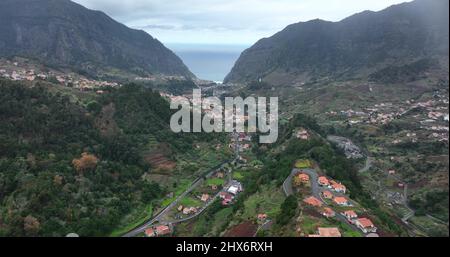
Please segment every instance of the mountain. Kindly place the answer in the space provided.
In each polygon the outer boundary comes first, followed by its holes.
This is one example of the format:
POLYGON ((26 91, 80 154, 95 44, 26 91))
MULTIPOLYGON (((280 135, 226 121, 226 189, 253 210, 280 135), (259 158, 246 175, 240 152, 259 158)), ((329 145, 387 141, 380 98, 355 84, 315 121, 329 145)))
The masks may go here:
POLYGON ((109 70, 122 70, 139 74, 152 74, 173 75, 195 77, 177 56, 156 39, 143 31, 131 29, 117 22, 102 12, 90 10, 69 0, 1 0, 0 5, 0 57, 6 57, 19 56, 34 59, 51 66, 71 68, 91 74, 96 74, 100 71, 109 70))
POLYGON ((315 20, 293 24, 271 37, 262 39, 250 48, 244 51, 227 77, 224 82, 248 82, 262 78, 275 84, 284 83, 302 82, 323 77, 350 77, 367 76, 384 68, 408 65, 426 59, 448 67, 449 41, 449 2, 445 0, 417 0, 417 1, 395 5, 379 12, 366 11, 352 16, 338 22, 331 22, 320 20, 315 20))

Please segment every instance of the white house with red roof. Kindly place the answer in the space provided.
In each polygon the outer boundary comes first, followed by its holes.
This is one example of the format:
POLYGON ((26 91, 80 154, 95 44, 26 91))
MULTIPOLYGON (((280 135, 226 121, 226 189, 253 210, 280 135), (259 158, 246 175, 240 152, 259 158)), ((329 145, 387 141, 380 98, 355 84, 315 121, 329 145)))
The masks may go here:
POLYGON ((318 178, 318 183, 321 187, 322 186, 328 187, 330 184, 329 180, 324 176, 322 176, 318 178))
POLYGON ((357 218, 358 216, 355 211, 351 210, 346 210, 348 211, 345 211, 341 214, 344 216, 349 220, 352 220, 357 218))
POLYGON ((360 229, 361 229, 362 232, 367 233, 376 233, 377 229, 370 219, 366 218, 360 218, 355 221, 355 225, 360 229))

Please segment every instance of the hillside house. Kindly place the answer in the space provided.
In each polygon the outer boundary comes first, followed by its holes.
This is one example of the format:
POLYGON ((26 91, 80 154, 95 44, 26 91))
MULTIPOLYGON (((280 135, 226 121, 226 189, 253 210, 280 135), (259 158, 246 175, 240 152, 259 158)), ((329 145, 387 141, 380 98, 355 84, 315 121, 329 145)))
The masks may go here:
POLYGON ((333 199, 334 196, 330 191, 326 190, 322 192, 322 197, 326 199, 333 199))
POLYGON ((377 229, 377 227, 375 227, 371 220, 367 218, 360 218, 355 221, 355 225, 360 229, 361 229, 362 232, 367 233, 376 233, 377 229))
POLYGON ((312 206, 316 207, 320 207, 322 206, 322 202, 320 200, 313 196, 309 197, 305 199, 304 200, 305 203, 312 206))
POLYGON ((342 206, 349 206, 351 205, 349 201, 344 197, 335 197, 333 200, 337 205, 342 206))
POLYGON ((338 228, 334 227, 330 228, 325 228, 319 227, 318 230, 318 234, 313 235, 309 235, 309 237, 341 237, 341 234, 338 228))
POLYGON ((336 213, 335 212, 335 211, 328 207, 325 207, 322 212, 321 214, 326 217, 329 218, 334 217, 336 213))
POLYGON ((268 214, 262 213, 260 214, 258 214, 257 217, 258 221, 262 221, 262 222, 266 220, 268 216, 266 215, 268 214))
POLYGON ((156 235, 158 236, 162 236, 167 235, 171 233, 171 231, 169 227, 170 226, 165 225, 161 225, 156 227, 156 235))
POLYGON ((297 131, 296 137, 298 138, 296 139, 307 140, 308 140, 310 136, 307 130, 303 129, 299 129, 301 130, 297 131))
POLYGON ((219 195, 219 196, 222 200, 222 205, 226 206, 230 204, 233 201, 234 197, 233 195, 227 192, 221 192, 219 195))
POLYGON ((310 180, 309 175, 303 173, 299 173, 295 176, 294 181, 294 182, 296 185, 305 184, 309 183, 310 180))
POLYGON ((154 237, 155 235, 155 231, 151 228, 149 228, 144 231, 146 237, 154 237))
POLYGON ((321 186, 328 187, 330 184, 329 180, 326 177, 322 176, 318 178, 318 184, 321 186))
POLYGON ((331 183, 331 187, 335 192, 344 193, 345 195, 346 191, 346 187, 343 185, 339 183, 335 182, 333 183, 331 183))
POLYGON ((202 194, 201 199, 201 201, 206 202, 208 202, 210 199, 210 195, 208 194, 202 194))
POLYGON ((357 218, 358 216, 355 211, 351 210, 346 210, 348 211, 345 211, 341 214, 344 216, 349 220, 352 220, 357 218))

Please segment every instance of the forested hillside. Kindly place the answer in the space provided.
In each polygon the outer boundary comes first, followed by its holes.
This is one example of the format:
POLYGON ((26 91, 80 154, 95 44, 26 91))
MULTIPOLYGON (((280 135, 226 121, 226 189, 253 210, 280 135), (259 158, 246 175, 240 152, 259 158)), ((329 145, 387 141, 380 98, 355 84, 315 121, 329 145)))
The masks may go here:
POLYGON ((153 167, 144 158, 147 151, 149 138, 162 142, 175 154, 192 147, 192 143, 199 139, 200 135, 179 135, 169 131, 170 109, 167 102, 157 93, 139 86, 130 85, 117 89, 113 89, 101 96, 91 95, 85 99, 74 100, 73 95, 56 92, 49 87, 37 84, 32 86, 10 81, 0 81, 0 89, 2 93, 0 97, 0 236, 63 236, 72 231, 84 236, 108 235, 122 217, 136 206, 150 203, 163 195, 164 186, 143 180, 142 175, 153 167))

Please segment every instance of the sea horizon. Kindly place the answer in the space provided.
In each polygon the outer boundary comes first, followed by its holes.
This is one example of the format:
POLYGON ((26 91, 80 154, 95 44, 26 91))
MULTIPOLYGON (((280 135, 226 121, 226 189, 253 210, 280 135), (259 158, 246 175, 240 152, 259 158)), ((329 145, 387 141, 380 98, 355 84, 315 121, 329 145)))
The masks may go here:
POLYGON ((200 79, 209 80, 218 83, 222 83, 228 73, 229 73, 242 52, 250 46, 246 45, 238 45, 204 44, 193 44, 171 43, 167 43, 166 46, 179 56, 187 67, 200 79))

